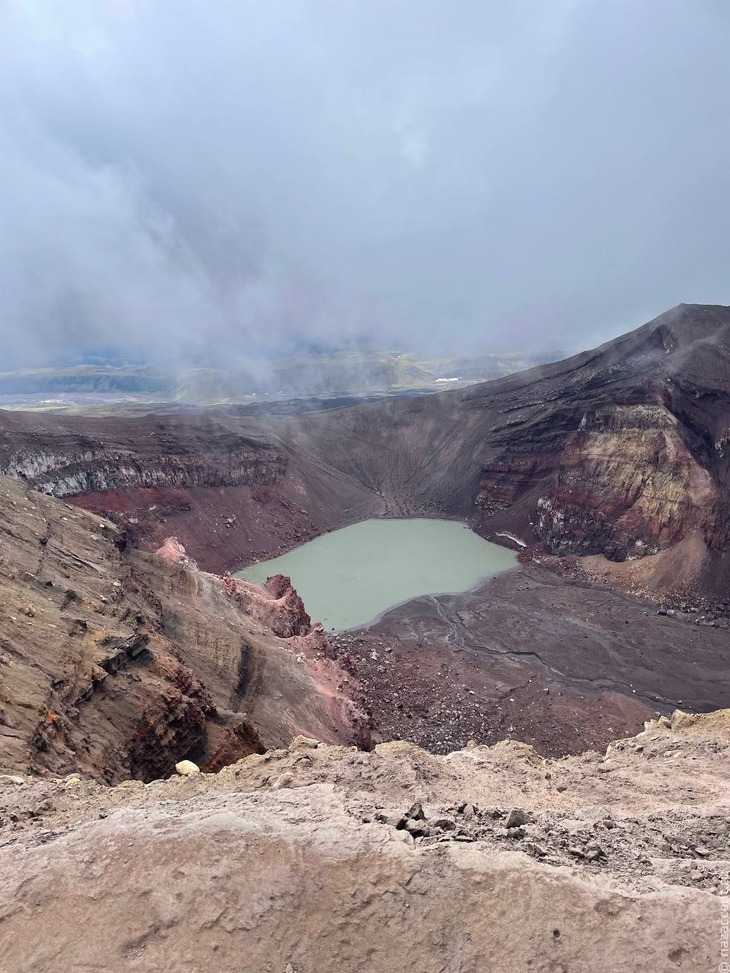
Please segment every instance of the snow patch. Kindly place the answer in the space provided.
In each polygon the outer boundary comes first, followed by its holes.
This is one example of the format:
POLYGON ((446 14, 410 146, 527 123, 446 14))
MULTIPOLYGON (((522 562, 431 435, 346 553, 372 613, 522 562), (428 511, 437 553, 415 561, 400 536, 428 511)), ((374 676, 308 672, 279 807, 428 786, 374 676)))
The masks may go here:
POLYGON ((499 532, 494 536, 501 537, 505 537, 511 540, 523 548, 527 548, 527 543, 515 535, 511 533, 507 532, 499 532))

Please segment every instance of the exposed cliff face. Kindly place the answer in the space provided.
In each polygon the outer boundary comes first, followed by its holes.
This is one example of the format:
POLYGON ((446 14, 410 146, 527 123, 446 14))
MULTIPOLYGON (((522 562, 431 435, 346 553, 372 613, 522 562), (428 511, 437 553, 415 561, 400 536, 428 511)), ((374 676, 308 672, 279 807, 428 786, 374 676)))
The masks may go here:
MULTIPOLYGON (((729 544, 730 507, 727 486, 730 467, 725 443, 730 427, 730 313, 729 309, 681 308, 596 352, 548 369, 558 373, 533 382, 532 392, 541 394, 542 414, 520 409, 494 430, 493 444, 503 447, 483 463, 477 502, 477 524, 485 534, 501 529, 517 530, 529 545, 537 537, 551 554, 601 555, 617 563, 657 554, 693 537, 704 545, 705 556, 693 557, 694 574, 682 576, 682 585, 720 594, 730 579, 720 557, 729 544)), ((654 563, 661 588, 671 588, 661 559, 646 564, 645 581, 654 563)), ((629 570, 612 574, 615 583, 630 582, 629 570)))
POLYGON ((6 420, 0 447, 0 473, 26 479, 40 490, 57 497, 141 487, 146 488, 164 487, 177 488, 268 485, 279 482, 286 471, 286 457, 265 439, 248 437, 239 432, 232 432, 220 424, 198 417, 159 422, 150 418, 106 421, 101 424, 103 439, 87 432, 89 428, 97 432, 95 424, 83 419, 69 428, 58 417, 44 417, 42 427, 31 426, 11 413, 6 420))
POLYGON ((528 464, 521 456, 513 465, 505 453, 492 465, 485 468, 477 504, 487 511, 491 502, 505 509, 539 483, 544 493, 537 500, 533 528, 552 554, 603 554, 613 561, 646 556, 676 542, 694 529, 704 529, 709 543, 719 491, 710 474, 690 453, 680 435, 678 420, 663 406, 633 405, 609 407, 583 415, 578 430, 568 437, 562 450, 540 469, 538 457, 528 464))
POLYGON ((326 642, 320 630, 311 628, 296 593, 281 580, 276 591, 249 586, 247 606, 227 591, 225 579, 203 573, 181 556, 181 564, 129 548, 118 526, 34 491, 20 482, 0 477, 0 592, 4 609, 0 623, 0 739, 4 769, 64 772, 79 770, 113 782, 131 775, 147 780, 170 773, 175 762, 186 757, 213 768, 265 747, 285 743, 296 733, 311 733, 333 741, 363 740, 358 713, 338 687, 344 675, 325 654, 326 642))
MULTIPOLYGON (((244 614, 252 616, 272 630, 274 634, 282 638, 291 638, 295 636, 308 636, 310 643, 317 642, 316 648, 326 654, 329 647, 321 625, 317 623, 313 626, 310 617, 306 612, 301 598, 293 587, 289 578, 277 573, 261 585, 228 576, 222 579, 227 594, 244 614)), ((155 553, 159 557, 197 571, 199 567, 187 554, 184 548, 177 538, 169 537, 155 553)))
POLYGON ((171 535, 177 535, 204 568, 220 573, 289 548, 347 520, 357 520, 381 511, 379 499, 351 476, 311 463, 298 452, 276 443, 268 422, 215 416, 150 416, 139 419, 96 419, 0 412, 0 473, 24 479, 38 489, 115 520, 133 544, 154 551, 171 535))

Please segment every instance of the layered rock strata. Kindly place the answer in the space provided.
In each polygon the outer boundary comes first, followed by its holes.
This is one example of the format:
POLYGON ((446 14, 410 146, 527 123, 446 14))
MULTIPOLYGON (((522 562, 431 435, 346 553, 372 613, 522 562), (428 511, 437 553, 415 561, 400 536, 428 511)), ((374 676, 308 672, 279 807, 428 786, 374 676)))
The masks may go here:
POLYGON ((0 477, 0 594, 4 606, 0 624, 0 746, 4 770, 81 771, 112 782, 130 776, 147 780, 170 773, 176 761, 188 757, 203 765, 216 767, 267 746, 285 743, 298 733, 314 733, 333 742, 363 740, 360 715, 338 688, 343 674, 326 655, 324 633, 308 624, 297 594, 281 582, 276 591, 249 585, 247 605, 229 593, 223 578, 202 572, 182 555, 178 562, 131 549, 117 525, 39 493, 18 481, 0 477))

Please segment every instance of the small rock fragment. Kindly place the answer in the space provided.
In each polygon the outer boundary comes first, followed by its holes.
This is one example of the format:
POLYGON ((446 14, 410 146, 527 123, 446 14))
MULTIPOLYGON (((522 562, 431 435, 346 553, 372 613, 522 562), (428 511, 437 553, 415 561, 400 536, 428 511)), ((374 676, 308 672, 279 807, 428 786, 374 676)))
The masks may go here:
POLYGON ((398 827, 400 824, 400 829, 404 828, 405 818, 401 816, 388 814, 383 812, 376 812, 374 816, 374 820, 379 823, 385 824, 394 827, 398 827))
POLYGON ((508 829, 521 827, 529 822, 529 818, 526 812, 521 809, 512 809, 508 815, 504 826, 508 829))
POLYGON ((431 828, 441 830, 452 830, 456 828, 456 823, 453 818, 446 816, 431 819, 429 823, 431 828))
POLYGON ((427 836, 430 832, 429 828, 422 819, 408 819, 406 822, 403 830, 411 834, 414 838, 427 836))
POLYGON ((585 856, 588 861, 595 861, 602 857, 606 857, 601 845, 596 842, 590 842, 585 849, 585 856))
POLYGON ((317 739, 301 735, 294 737, 289 747, 290 750, 310 749, 314 749, 318 747, 320 742, 317 739))
POLYGON ((197 764, 189 760, 183 760, 175 764, 175 769, 178 775, 185 777, 193 776, 200 773, 200 769, 197 764))

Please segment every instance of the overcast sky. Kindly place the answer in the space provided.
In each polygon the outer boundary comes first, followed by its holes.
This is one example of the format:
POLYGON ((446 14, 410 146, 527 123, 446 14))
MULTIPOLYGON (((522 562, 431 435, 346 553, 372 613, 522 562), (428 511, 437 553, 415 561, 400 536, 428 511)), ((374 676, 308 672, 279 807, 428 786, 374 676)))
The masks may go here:
POLYGON ((718 0, 150 0, 0 0, 0 331, 5 365, 103 344, 191 362, 207 352, 231 359, 308 340, 347 342, 366 335, 387 346, 420 350, 580 348, 635 326, 678 302, 730 303, 730 4, 718 0))

